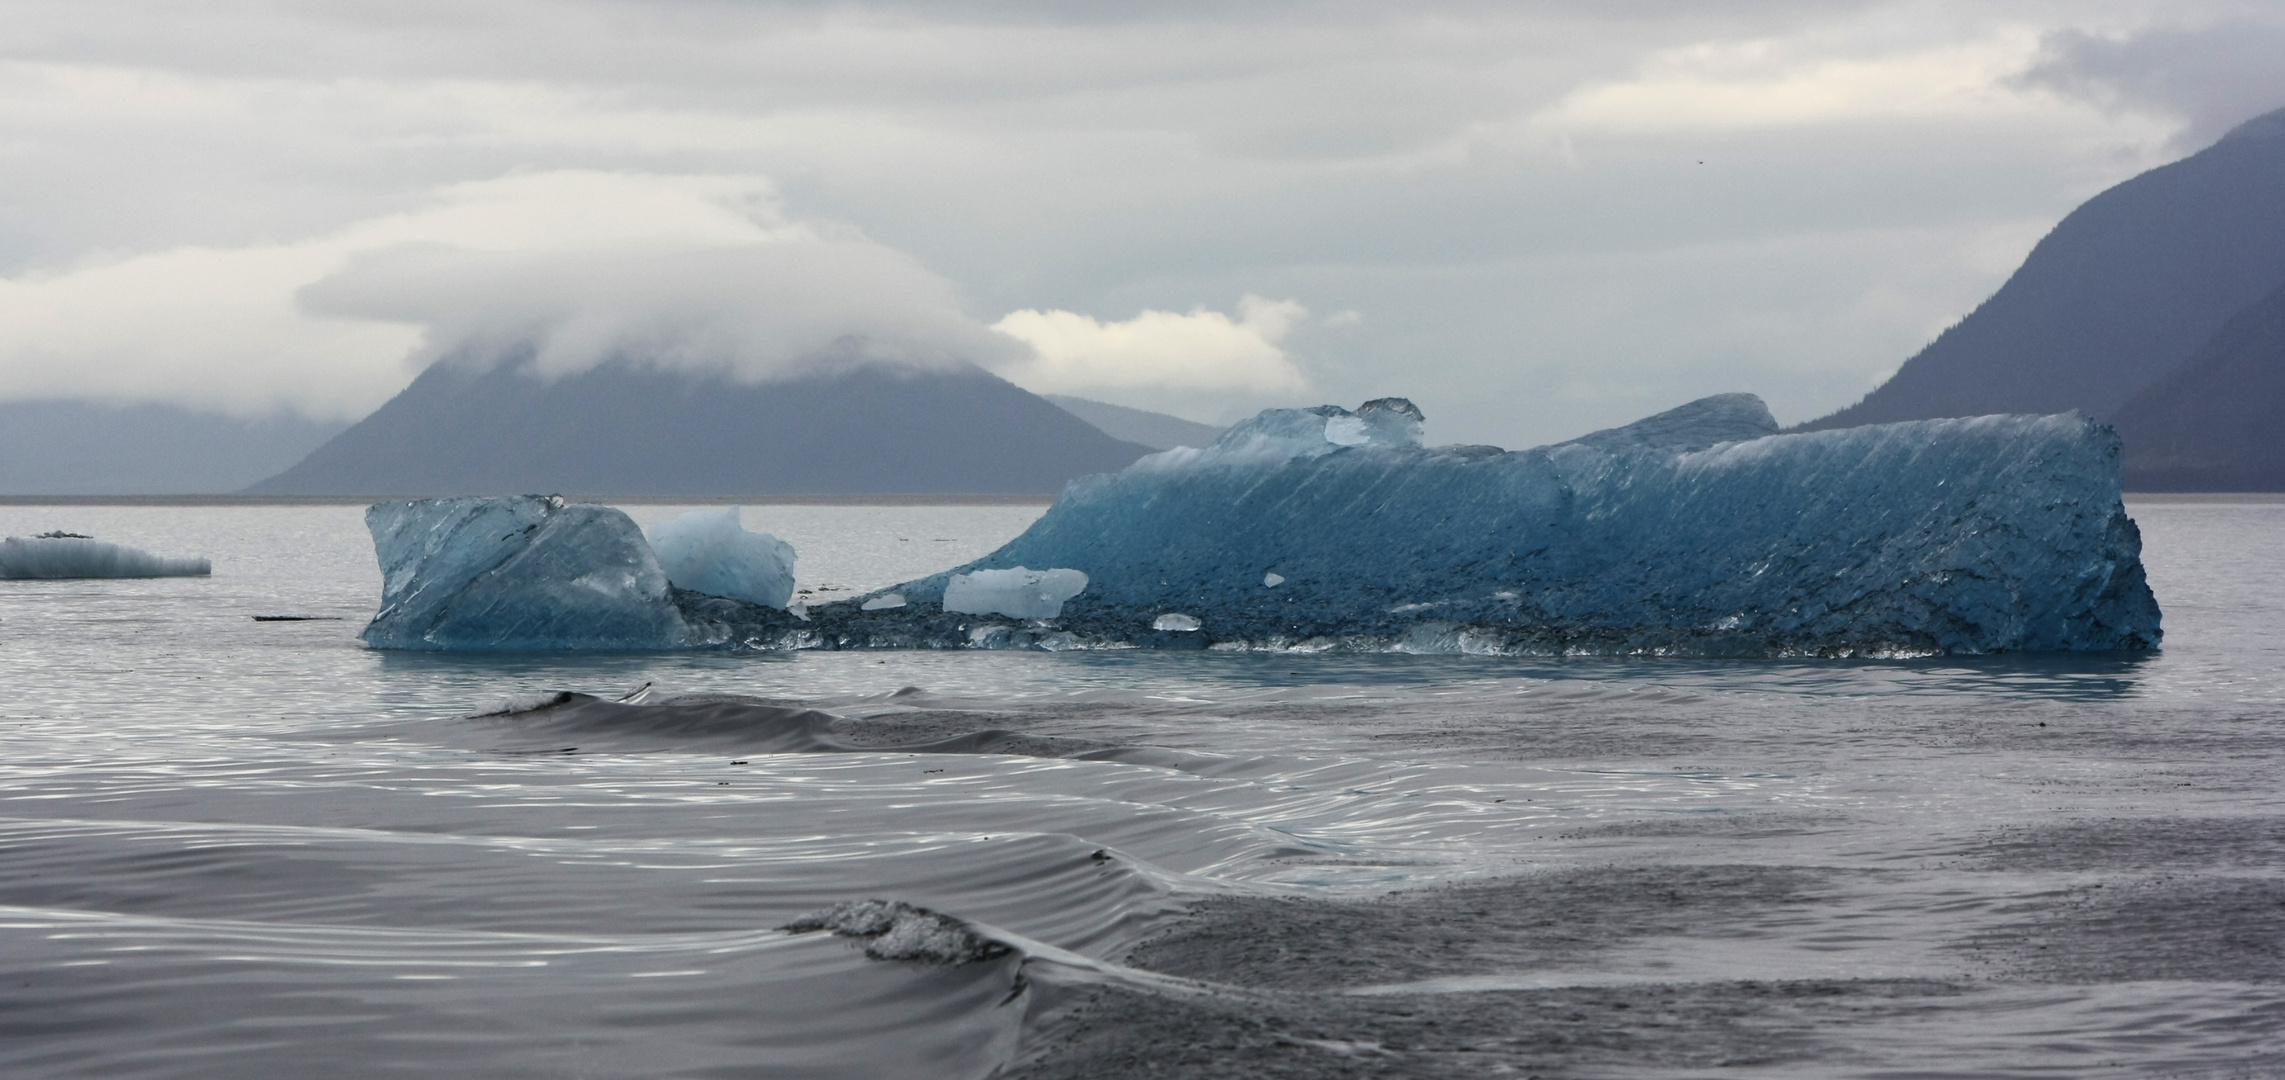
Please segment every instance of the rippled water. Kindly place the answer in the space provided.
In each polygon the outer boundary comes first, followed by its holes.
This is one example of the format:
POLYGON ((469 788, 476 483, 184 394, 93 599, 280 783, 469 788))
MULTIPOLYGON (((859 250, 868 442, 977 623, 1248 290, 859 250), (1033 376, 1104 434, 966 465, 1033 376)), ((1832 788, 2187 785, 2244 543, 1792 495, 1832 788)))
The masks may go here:
MULTIPOLYGON (((1822 985, 1847 980, 1942 990, 1811 1022, 1747 1065, 1782 1075, 2276 1075, 2285 1062, 2285 504, 2135 503, 2168 636, 2162 654, 1874 663, 1559 662, 1428 656, 914 653, 466 657, 376 654, 355 641, 379 586, 356 506, 0 507, 0 534, 70 529, 168 554, 212 557, 212 579, 0 583, 0 1048, 5 1076, 984 1076, 1011 1064, 1052 1073, 1074 1016, 1121 1024, 1116 997, 1075 1012, 1071 987, 1108 984, 1144 998, 1276 978, 1164 952, 1183 985, 1115 964, 1203 898, 1371 899, 1393 889, 1516 887, 1476 906, 1574 920, 1668 889, 1676 915, 1631 929, 1471 937, 1434 965, 1409 937, 1427 901, 1307 938, 1295 955, 1388 948, 1378 976, 1325 976, 1345 1000, 1426 1002, 1427 1013, 1640 986, 1822 985), (648 682, 657 694, 738 694, 828 711, 848 737, 795 746, 762 724, 566 723, 468 715, 507 695, 570 689, 614 698, 648 682), (1030 951, 960 967, 869 960, 851 940, 770 929, 821 906, 866 896, 899 899, 970 920, 1030 951), (989 753, 877 749, 991 729, 1016 733, 989 753)), ((1039 507, 753 507, 746 521, 796 544, 803 586, 830 595, 887 584, 981 555, 1024 527, 1039 507)), ((1335 1067, 1473 1076, 1529 1059, 1522 1051, 1360 1053, 1339 1034, 1293 1043, 1335 1067)), ((1550 1074, 1695 1075, 1644 1027, 1608 1055, 1550 1051, 1550 1074)), ((632 506, 646 524, 679 508, 632 506)))

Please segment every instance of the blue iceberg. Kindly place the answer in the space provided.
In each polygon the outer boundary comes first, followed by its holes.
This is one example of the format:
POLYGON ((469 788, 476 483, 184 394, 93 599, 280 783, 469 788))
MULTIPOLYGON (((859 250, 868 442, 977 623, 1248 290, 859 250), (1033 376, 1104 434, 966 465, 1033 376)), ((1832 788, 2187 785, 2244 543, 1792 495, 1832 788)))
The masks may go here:
POLYGON ((2118 439, 2081 415, 1977 417, 1783 435, 1759 398, 1738 394, 1708 398, 1627 426, 1532 450, 1420 445, 1421 413, 1402 398, 1369 402, 1359 409, 1272 410, 1229 430, 1213 446, 1153 454, 1120 473, 1077 480, 1030 530, 991 555, 950 572, 893 587, 906 606, 867 614, 858 601, 812 610, 804 642, 848 646, 955 642, 1052 648, 1112 644, 1295 650, 1355 648, 1522 654, 1872 656, 2156 648, 2161 618, 2141 568, 2139 533, 2120 502, 2118 439), (943 611, 948 582, 1017 566, 1072 568, 1089 583, 1049 621, 994 623, 943 611))
POLYGON ((206 558, 176 558, 157 556, 132 547, 104 542, 78 534, 50 533, 31 537, 8 537, 0 541, 0 579, 144 578, 211 575, 211 564, 206 558))
POLYGON ((783 609, 794 595, 796 554, 791 545, 770 534, 749 532, 740 523, 740 508, 734 506, 720 510, 695 510, 654 527, 649 533, 650 544, 670 583, 677 588, 783 609))
POLYGON ((360 636, 375 648, 440 650, 675 649, 706 643, 683 618, 660 563, 634 522, 615 508, 566 504, 551 496, 453 498, 379 503, 368 508, 366 518, 383 574, 381 608, 360 636))
POLYGON ((2078 414, 1934 420, 1785 435, 1755 396, 1711 397, 1627 426, 1532 450, 1421 445, 1422 414, 1404 399, 1261 413, 1203 449, 1177 448, 1074 483, 1029 530, 983 560, 853 599, 796 612, 672 587, 639 532, 618 511, 535 499, 382 504, 368 513, 389 583, 368 642, 404 648, 583 648, 1157 647, 1312 651, 1347 649, 1552 655, 1885 656, 2156 648, 2161 616, 2141 566, 2139 533, 2120 502, 2118 438, 2078 414))

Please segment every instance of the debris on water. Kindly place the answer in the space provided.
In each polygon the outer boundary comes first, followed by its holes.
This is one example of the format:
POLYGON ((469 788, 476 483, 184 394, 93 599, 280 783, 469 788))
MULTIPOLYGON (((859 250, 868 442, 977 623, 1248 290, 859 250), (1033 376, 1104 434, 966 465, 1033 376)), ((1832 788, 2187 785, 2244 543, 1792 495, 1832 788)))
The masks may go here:
POLYGON ((865 954, 873 959, 913 961, 950 966, 995 959, 1011 952, 1007 946, 983 936, 961 920, 899 901, 869 899, 842 903, 803 915, 777 929, 793 934, 828 931, 838 936, 866 939, 865 954))
POLYGON ((252 615, 252 620, 258 622, 290 622, 313 621, 346 621, 340 616, 329 616, 270 614, 271 615, 252 615))

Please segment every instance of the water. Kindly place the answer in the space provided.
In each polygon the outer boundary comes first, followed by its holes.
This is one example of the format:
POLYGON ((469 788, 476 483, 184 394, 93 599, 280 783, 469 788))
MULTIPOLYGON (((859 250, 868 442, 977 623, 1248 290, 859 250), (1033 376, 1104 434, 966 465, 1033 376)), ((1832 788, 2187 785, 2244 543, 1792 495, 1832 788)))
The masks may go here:
MULTIPOLYGON (((1823 1076, 2265 1076, 2285 1073, 2285 503, 2135 503, 2168 636, 2162 654, 1875 663, 1577 662, 1373 655, 873 653, 469 657, 372 653, 354 639, 379 586, 356 506, 0 506, 0 535, 66 529, 215 564, 212 579, 0 583, 0 1074, 16 1077, 821 1076, 1103 1075, 1104 1030, 1225 1056, 1193 1075, 1697 1075, 1717 1050, 1748 1074, 1823 1076), (557 726, 467 715, 503 695, 568 689, 615 697, 649 682, 665 693, 730 692, 824 709, 881 738, 1004 729, 1097 749, 1086 755, 758 751, 759 733, 557 726), (833 902, 872 896, 918 903, 1036 945, 1024 955, 950 968, 866 959, 854 941, 770 929, 833 902), (1245 1050, 1263 1025, 1296 1031, 1245 1050)), ((755 507, 746 522, 792 541, 812 597, 845 595, 957 564, 1019 532, 1039 507, 755 507)), ((631 506, 646 525, 684 508, 631 506)))

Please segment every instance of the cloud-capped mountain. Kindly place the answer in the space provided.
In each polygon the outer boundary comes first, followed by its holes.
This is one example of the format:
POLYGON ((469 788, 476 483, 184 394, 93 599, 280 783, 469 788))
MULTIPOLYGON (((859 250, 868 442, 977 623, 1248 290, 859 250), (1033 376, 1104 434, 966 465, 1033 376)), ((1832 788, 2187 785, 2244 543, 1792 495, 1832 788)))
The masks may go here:
POLYGON ((549 380, 511 363, 487 367, 450 361, 433 364, 399 395, 292 467, 246 489, 251 494, 433 495, 476 493, 552 492, 591 495, 1052 494, 1076 476, 1121 469, 1149 448, 1116 440, 1058 407, 970 364, 927 367, 852 362, 758 383, 620 360, 549 380))
POLYGON ((2246 122, 2198 154, 2131 178, 2096 196, 2061 220, 1999 291, 1902 366, 1894 376, 1859 402, 1804 427, 1823 428, 1912 419, 2010 412, 2050 413, 2076 409, 2105 420, 2210 339, 2228 320, 2285 281, 2285 109, 2246 122))

